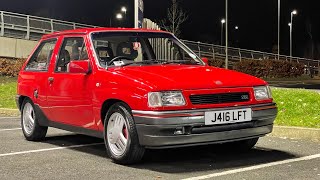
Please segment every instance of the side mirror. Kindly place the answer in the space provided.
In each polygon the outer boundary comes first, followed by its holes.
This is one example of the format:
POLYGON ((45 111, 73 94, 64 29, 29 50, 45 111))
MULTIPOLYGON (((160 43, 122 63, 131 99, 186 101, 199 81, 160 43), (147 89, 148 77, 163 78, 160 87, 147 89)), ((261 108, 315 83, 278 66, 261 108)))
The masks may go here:
POLYGON ((204 57, 202 58, 201 58, 204 63, 208 66, 209 65, 209 61, 208 58, 204 57))
POLYGON ((81 60, 79 60, 74 61, 70 61, 69 65, 68 66, 69 72, 72 73, 89 74, 91 73, 91 69, 90 65, 89 60, 83 60, 85 61, 81 60))

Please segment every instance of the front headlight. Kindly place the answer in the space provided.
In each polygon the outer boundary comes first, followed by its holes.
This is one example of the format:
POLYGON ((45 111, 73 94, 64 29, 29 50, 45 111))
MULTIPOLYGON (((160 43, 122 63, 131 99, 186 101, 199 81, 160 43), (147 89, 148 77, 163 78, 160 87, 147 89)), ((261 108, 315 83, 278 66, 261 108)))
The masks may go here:
POLYGON ((186 105, 185 100, 181 92, 179 91, 166 91, 164 92, 152 92, 148 93, 148 106, 153 108, 155 107, 172 106, 182 106, 186 105))
POLYGON ((269 86, 261 86, 257 87, 254 87, 254 91, 255 99, 258 100, 265 100, 272 99, 271 88, 270 90, 269 86))

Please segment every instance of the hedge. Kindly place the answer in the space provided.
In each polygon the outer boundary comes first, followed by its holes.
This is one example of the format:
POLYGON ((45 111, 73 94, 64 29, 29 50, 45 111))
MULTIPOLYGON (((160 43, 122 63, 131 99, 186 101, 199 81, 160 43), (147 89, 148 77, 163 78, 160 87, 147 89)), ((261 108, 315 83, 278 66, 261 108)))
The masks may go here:
POLYGON ((234 70, 238 71, 258 77, 263 78, 283 78, 298 77, 304 74, 304 64, 295 62, 284 61, 270 60, 242 60, 244 61, 239 62, 234 65, 234 70))
MULTIPOLYGON (((234 64, 233 69, 238 71, 258 77, 263 78, 284 78, 297 77, 303 75, 304 71, 304 64, 293 62, 284 61, 268 60, 243 60, 234 64)), ((12 59, 0 58, 0 76, 8 76, 13 77, 17 76, 20 70, 26 59, 12 59)), ((216 59, 217 60, 209 59, 209 65, 217 67, 224 67, 224 60, 216 59)))
MULTIPOLYGON (((262 78, 287 78, 298 77, 304 74, 304 64, 301 63, 284 61, 270 60, 266 59, 268 60, 243 60, 240 62, 233 63, 233 70, 234 70, 262 78)), ((212 60, 214 59, 209 59, 209 65, 212 66, 223 68, 225 65, 225 60, 220 59, 212 60)))
POLYGON ((0 76, 5 76, 14 77, 18 76, 18 74, 21 68, 26 60, 27 59, 14 59, 0 58, 0 76))

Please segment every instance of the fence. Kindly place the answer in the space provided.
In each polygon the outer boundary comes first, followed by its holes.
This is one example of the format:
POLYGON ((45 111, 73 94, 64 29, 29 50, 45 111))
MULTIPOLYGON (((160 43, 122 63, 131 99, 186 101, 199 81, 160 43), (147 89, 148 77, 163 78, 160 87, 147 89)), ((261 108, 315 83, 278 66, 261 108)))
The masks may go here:
POLYGON ((63 21, 54 19, 40 17, 21 14, 15 13, 10 12, 0 11, 0 21, 1 25, 0 32, 0 36, 10 37, 31 40, 36 40, 40 39, 43 34, 51 33, 57 31, 72 29, 80 28, 97 27, 95 26, 89 25, 72 22, 63 21))
MULTIPOLYGON (((90 25, 53 19, 34 16, 2 11, 0 11, 0 36, 10 37, 31 40, 36 40, 40 39, 43 34, 64 30, 80 28, 92 28, 97 26, 90 25)), ((226 50, 224 46, 220 46, 216 45, 198 42, 183 40, 183 42, 201 57, 207 57, 215 59, 224 59, 226 50)), ((278 55, 270 53, 248 50, 236 48, 228 48, 228 57, 231 62, 241 61, 245 59, 265 60, 266 59, 278 59, 278 55)), ((279 58, 280 60, 293 61, 303 63, 309 67, 313 67, 319 70, 320 64, 320 60, 315 60, 303 58, 285 56, 281 55, 279 58)), ((159 54, 168 52, 171 57, 170 52, 172 51, 172 47, 168 43, 164 42, 153 42, 154 46, 157 46, 155 54, 159 54)), ((160 29, 160 27, 155 23, 148 19, 144 19, 144 28, 153 29, 160 29)))
MULTIPOLYGON (((271 53, 249 50, 229 47, 228 50, 228 58, 231 62, 231 63, 241 61, 246 59, 261 60, 271 59, 278 60, 290 61, 301 63, 305 64, 306 66, 316 68, 314 69, 319 69, 320 67, 320 60, 315 60, 303 58, 296 57, 292 57, 283 55, 277 56, 279 55, 271 53)), ((222 46, 205 43, 183 40, 184 43, 191 49, 198 54, 199 57, 206 57, 214 59, 225 59, 226 55, 226 50, 225 46, 222 46)), ((160 27, 155 23, 148 19, 144 19, 144 28, 153 29, 160 29, 160 27)))
MULTIPOLYGON (((225 53, 226 50, 224 46, 215 45, 211 44, 190 41, 184 40, 184 43, 195 52, 197 53, 199 57, 208 57, 214 59, 225 59, 226 56, 225 53)), ((263 52, 243 49, 230 47, 229 49, 228 47, 228 58, 231 62, 235 62, 245 60, 245 59, 264 60, 269 59, 278 60, 278 56, 277 54, 263 52)), ((320 68, 320 60, 314 60, 305 58, 293 57, 288 56, 280 55, 279 60, 282 60, 295 62, 302 63, 308 66, 308 67, 312 67, 318 69, 320 68)))
MULTIPOLYGON (((175 58, 178 54, 175 50, 172 43, 166 39, 150 39, 150 43, 154 50, 155 54, 158 59, 170 59, 172 60, 177 58, 175 58)), ((143 22, 143 28, 157 30, 161 30, 161 28, 155 23, 150 20, 145 18, 143 22)))

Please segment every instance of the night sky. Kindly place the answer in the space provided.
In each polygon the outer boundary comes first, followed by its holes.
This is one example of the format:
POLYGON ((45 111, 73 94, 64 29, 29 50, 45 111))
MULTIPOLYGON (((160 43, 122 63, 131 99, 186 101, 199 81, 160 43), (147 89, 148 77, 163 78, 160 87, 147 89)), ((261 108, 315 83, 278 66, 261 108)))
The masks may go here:
MULTIPOLYGON (((0 1, 0 8, 1 10, 53 18, 102 26, 109 26, 111 16, 113 26, 133 26, 133 0, 33 0, 11 0, 9 1, 0 1), (115 13, 119 12, 122 5, 128 6, 127 21, 121 24, 114 19, 115 13)), ((272 52, 273 45, 277 44, 277 0, 229 0, 230 43, 234 46, 246 49, 252 49, 262 51, 272 52), (234 27, 239 25, 239 30, 235 32, 234 27)), ((282 0, 281 35, 281 54, 289 54, 289 30, 288 23, 290 20, 290 13, 293 9, 297 9, 299 13, 294 19, 294 56, 309 56, 305 53, 310 47, 311 39, 307 32, 307 26, 311 26, 313 39, 316 43, 320 43, 320 14, 319 12, 320 4, 319 0, 282 0)), ((181 38, 184 39, 211 43, 220 44, 221 25, 220 21, 224 16, 225 0, 180 0, 181 7, 188 13, 189 17, 188 21, 183 24, 181 38)), ((144 0, 145 4, 145 17, 155 21, 165 18, 167 9, 170 5, 170 0, 144 0)), ((320 45, 318 47, 320 53, 320 45)))

